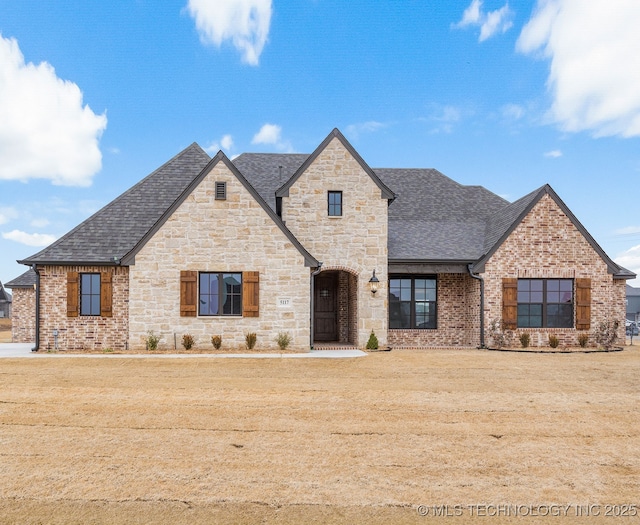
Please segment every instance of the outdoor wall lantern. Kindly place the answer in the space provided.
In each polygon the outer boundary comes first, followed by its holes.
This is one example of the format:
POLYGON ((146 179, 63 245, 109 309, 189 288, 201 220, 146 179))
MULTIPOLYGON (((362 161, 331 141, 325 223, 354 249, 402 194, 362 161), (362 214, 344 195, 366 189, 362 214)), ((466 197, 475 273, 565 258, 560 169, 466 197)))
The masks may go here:
POLYGON ((369 287, 372 294, 374 297, 378 290, 379 280, 376 276, 374 268, 372 276, 369 281, 369 287))

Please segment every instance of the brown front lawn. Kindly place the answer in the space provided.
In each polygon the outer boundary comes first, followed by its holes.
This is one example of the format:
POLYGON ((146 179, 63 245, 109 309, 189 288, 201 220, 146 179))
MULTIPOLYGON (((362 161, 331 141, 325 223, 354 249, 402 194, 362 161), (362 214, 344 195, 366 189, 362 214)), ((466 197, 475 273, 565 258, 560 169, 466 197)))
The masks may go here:
POLYGON ((512 523, 539 523, 543 513, 547 523, 638 523, 639 517, 604 518, 605 513, 640 512, 640 347, 613 353, 575 354, 534 354, 463 350, 389 351, 348 359, 234 359, 212 358, 164 359, 45 357, 0 360, 0 523, 84 524, 89 523, 448 523, 512 523))

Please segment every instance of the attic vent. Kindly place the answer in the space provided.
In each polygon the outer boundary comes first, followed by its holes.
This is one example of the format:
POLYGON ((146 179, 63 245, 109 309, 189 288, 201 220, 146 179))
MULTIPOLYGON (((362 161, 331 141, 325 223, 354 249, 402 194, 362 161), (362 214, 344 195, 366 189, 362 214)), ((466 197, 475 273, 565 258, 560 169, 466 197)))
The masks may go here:
POLYGON ((218 200, 226 200, 226 182, 215 182, 215 199, 218 200))

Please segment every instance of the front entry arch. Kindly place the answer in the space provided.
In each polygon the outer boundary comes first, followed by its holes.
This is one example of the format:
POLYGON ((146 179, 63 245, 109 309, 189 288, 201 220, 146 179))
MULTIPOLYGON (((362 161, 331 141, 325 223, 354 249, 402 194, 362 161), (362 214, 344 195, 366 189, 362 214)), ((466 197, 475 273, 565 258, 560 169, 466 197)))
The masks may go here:
POLYGON ((347 271, 341 270, 325 270, 314 277, 314 329, 313 339, 317 342, 328 342, 357 345, 357 276, 347 271))

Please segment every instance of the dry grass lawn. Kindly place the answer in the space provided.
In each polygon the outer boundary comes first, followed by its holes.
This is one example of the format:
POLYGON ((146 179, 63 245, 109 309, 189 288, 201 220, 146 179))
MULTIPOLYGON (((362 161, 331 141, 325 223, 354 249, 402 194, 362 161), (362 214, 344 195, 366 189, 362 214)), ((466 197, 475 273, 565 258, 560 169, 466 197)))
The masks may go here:
POLYGON ((472 512, 498 515, 475 518, 474 523, 640 523, 640 517, 603 518, 605 513, 640 513, 640 347, 627 348, 623 352, 583 354, 526 354, 469 350, 391 351, 350 359, 210 359, 42 358, 0 359, 0 523, 36 524, 201 523, 470 523, 472 512), (523 513, 560 513, 542 520, 523 513), (576 517, 589 504, 593 518, 576 517))

